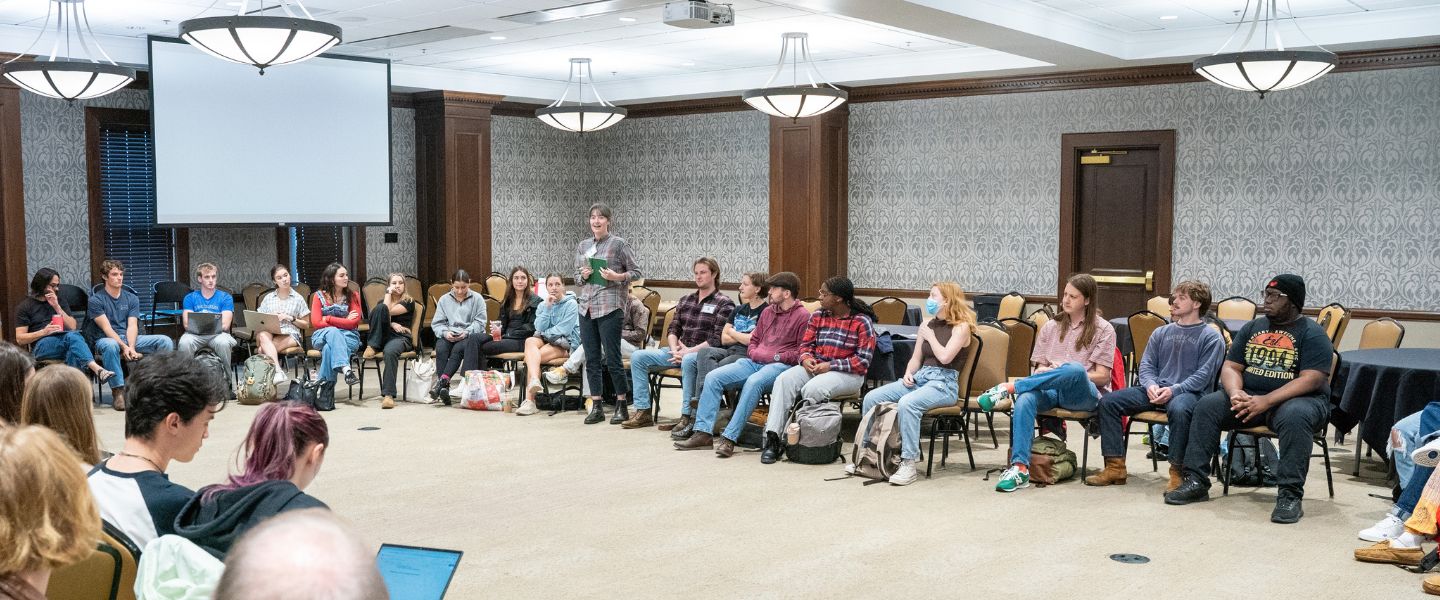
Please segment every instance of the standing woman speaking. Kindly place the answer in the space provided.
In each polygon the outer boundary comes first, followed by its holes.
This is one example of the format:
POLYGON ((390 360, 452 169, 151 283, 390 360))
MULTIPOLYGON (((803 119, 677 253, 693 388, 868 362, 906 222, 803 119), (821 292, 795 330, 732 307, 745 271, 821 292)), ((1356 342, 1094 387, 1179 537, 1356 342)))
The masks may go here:
POLYGON ((579 325, 581 341, 587 358, 585 369, 592 395, 591 409, 585 420, 586 425, 604 421, 603 404, 599 395, 603 389, 603 374, 608 371, 617 392, 616 412, 625 413, 629 395, 622 361, 620 345, 623 319, 623 307, 627 304, 628 282, 640 279, 642 275, 630 246, 624 239, 610 234, 612 211, 606 204, 596 203, 588 211, 588 223, 593 236, 578 243, 575 258, 575 279, 579 289, 579 325))

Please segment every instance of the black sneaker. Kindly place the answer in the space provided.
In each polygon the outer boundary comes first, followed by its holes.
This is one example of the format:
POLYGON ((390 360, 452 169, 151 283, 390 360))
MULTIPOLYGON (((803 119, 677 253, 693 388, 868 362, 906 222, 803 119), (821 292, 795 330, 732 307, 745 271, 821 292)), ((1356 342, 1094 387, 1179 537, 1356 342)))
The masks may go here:
POLYGON ((597 402, 592 404, 591 410, 585 418, 584 423, 587 425, 599 423, 605 420, 605 415, 603 409, 603 404, 597 402))
POLYGON ((1210 484, 1208 480, 1187 475, 1179 487, 1173 491, 1165 494, 1164 499, 1165 503, 1171 505, 1183 505, 1208 500, 1210 484))
POLYGON ((452 401, 449 392, 449 378, 442 378, 435 386, 431 393, 432 398, 441 402, 446 406, 452 406, 452 401))
POLYGON ((359 384, 359 379, 354 370, 345 371, 344 380, 348 386, 354 386, 359 384))
POLYGON ((779 436, 776 433, 767 431, 765 435, 761 457, 762 464, 772 464, 778 461, 782 450, 779 436))
POLYGON ((1271 522, 1279 524, 1293 524, 1298 522, 1303 515, 1301 495, 1282 491, 1277 498, 1275 506, 1271 516, 1271 522))

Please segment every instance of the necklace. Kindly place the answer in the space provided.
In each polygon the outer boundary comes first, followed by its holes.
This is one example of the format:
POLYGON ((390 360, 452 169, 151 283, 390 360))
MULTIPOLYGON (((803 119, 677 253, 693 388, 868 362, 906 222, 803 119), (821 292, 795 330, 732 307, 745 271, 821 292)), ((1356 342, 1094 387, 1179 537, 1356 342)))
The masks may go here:
POLYGON ((117 455, 135 458, 143 460, 151 465, 162 474, 164 474, 164 469, 159 466, 155 461, 147 457, 122 451, 117 453, 117 455))

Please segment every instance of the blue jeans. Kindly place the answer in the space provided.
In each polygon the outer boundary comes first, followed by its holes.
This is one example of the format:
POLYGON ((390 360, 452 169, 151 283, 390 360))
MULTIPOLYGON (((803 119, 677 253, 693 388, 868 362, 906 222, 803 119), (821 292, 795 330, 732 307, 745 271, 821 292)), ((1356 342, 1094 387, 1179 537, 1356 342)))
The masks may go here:
POLYGON ((1069 362, 1049 371, 1035 374, 1014 382, 1015 401, 1012 414, 1011 431, 1011 464, 1029 465, 1037 413, 1059 407, 1075 411, 1094 411, 1098 405, 1099 395, 1097 387, 1090 381, 1084 367, 1080 363, 1069 362))
MULTIPOLYGON (((656 349, 647 349, 638 351, 631 355, 631 384, 633 388, 631 395, 635 410, 650 409, 651 403, 648 373, 676 367, 670 360, 671 353, 668 346, 656 349)), ((682 400, 692 397, 695 377, 694 376, 696 353, 689 353, 683 357, 680 366, 682 373, 682 400)), ((682 414, 689 414, 689 402, 685 400, 682 404, 682 414)))
POLYGON ((1126 456, 1126 437, 1121 426, 1122 417, 1148 411, 1162 411, 1166 413, 1170 426, 1169 462, 1177 468, 1184 466, 1184 452, 1188 442, 1189 424, 1198 395, 1186 392, 1173 394, 1170 400, 1164 405, 1152 405, 1144 388, 1136 386, 1113 391, 1104 395, 1099 403, 1102 455, 1106 458, 1122 458, 1126 456))
POLYGON ((1403 443, 1402 447, 1393 449, 1391 452, 1402 487, 1402 493, 1395 507, 1395 515, 1406 519, 1414 510, 1422 492, 1434 469, 1433 467, 1420 467, 1414 464, 1410 454, 1422 445, 1421 439, 1440 430, 1440 402, 1430 402, 1424 409, 1405 418, 1395 424, 1392 429, 1398 434, 1403 443))
MULTIPOLYGON (((919 447, 921 420, 925 412, 933 408, 956 405, 959 400, 956 370, 933 366, 924 366, 914 375, 915 387, 906 386, 902 378, 872 391, 865 395, 862 407, 862 414, 868 413, 871 408, 880 403, 897 403, 897 420, 901 434, 901 458, 914 461, 919 458, 919 447)), ((863 446, 868 439, 868 431, 860 431, 857 445, 863 446)))
MULTIPOLYGON (((123 362, 121 356, 121 343, 107 337, 99 340, 95 343, 96 351, 101 355, 101 363, 106 370, 112 371, 114 375, 109 379, 109 384, 112 389, 124 386, 123 362)), ((138 335, 135 344, 135 350, 143 355, 164 352, 174 351, 174 342, 169 337, 161 335, 138 335)))
POLYGON ((337 372, 350 364, 350 358, 360 346, 360 339, 357 331, 335 327, 325 327, 315 332, 312 336, 312 347, 322 352, 318 371, 320 379, 327 381, 335 381, 337 377, 337 372))
POLYGON ((86 371, 90 362, 94 360, 94 356, 85 337, 77 331, 69 331, 59 335, 52 335, 39 339, 33 346, 33 355, 38 360, 55 360, 63 358, 66 365, 86 371))
POLYGON ((724 391, 743 384, 739 401, 727 426, 722 434, 728 440, 737 441, 747 420, 757 405, 761 395, 770 390, 776 378, 791 366, 783 363, 759 364, 746 357, 733 363, 711 370, 705 379, 698 408, 696 412, 694 431, 708 433, 713 430, 724 391))

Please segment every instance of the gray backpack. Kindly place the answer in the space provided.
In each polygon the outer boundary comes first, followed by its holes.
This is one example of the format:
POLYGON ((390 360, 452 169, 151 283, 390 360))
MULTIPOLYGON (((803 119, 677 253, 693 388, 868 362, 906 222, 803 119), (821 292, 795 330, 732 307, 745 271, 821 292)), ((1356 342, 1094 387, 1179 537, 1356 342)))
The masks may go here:
POLYGON ((893 403, 880 403, 871 408, 862 418, 859 425, 856 442, 852 451, 851 461, 856 475, 878 482, 888 481, 889 477, 897 470, 901 460, 901 435, 897 423, 897 406, 893 403), (860 439, 866 440, 862 446, 860 439))
POLYGON ((236 396, 239 403, 243 405, 256 405, 276 399, 277 389, 274 383, 275 367, 266 356, 257 354, 250 357, 244 363, 242 376, 236 391, 236 396))
POLYGON ((798 424, 799 432, 798 444, 785 446, 785 454, 791 462, 803 464, 829 464, 841 459, 841 412, 838 404, 823 401, 802 403, 796 410, 790 422, 798 424))

